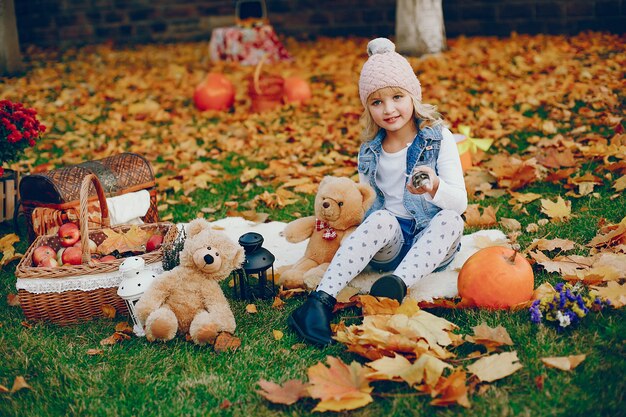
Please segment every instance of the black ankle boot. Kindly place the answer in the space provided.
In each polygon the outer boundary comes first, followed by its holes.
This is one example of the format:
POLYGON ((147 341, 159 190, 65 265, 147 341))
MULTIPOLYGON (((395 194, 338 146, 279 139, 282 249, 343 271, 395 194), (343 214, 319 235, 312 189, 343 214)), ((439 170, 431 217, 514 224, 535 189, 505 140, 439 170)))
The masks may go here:
POLYGON ((372 286, 369 294, 378 297, 385 297, 397 300, 400 304, 402 301, 406 295, 407 291, 406 285, 402 279, 395 275, 391 274, 379 278, 372 286))
POLYGON ((322 291, 315 291, 310 293, 305 303, 294 311, 288 319, 288 325, 294 329, 298 334, 308 342, 320 345, 327 345, 332 342, 331 335, 330 322, 332 318, 332 312, 337 299, 322 291))

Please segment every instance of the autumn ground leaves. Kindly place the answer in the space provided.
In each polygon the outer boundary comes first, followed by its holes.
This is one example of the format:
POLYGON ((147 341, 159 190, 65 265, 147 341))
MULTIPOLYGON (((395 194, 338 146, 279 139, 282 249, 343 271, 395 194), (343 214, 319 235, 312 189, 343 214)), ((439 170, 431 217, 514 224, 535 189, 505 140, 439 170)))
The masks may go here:
MULTIPOLYGON (((293 379, 280 384, 264 380, 259 381, 259 394, 274 403, 290 405, 302 398, 310 397, 319 401, 313 411, 335 411, 352 410, 365 406, 374 400, 376 382, 389 381, 406 384, 414 390, 415 395, 426 395, 431 397, 430 404, 436 406, 460 405, 467 408, 471 407, 470 395, 487 390, 487 384, 511 375, 523 367, 515 350, 507 350, 515 344, 503 326, 493 328, 483 323, 473 328, 473 335, 457 334, 458 326, 447 320, 420 309, 415 301, 407 299, 401 306, 395 300, 383 299, 379 300, 370 296, 359 296, 359 302, 364 314, 362 323, 347 326, 343 322, 336 326, 335 339, 350 351, 368 360, 364 364, 354 361, 348 364, 336 357, 328 356, 325 364, 319 362, 308 369, 308 382, 293 379), (458 347, 464 343, 475 345, 475 349, 470 348, 465 356, 460 357, 458 347)), ((571 370, 586 358, 584 354, 571 357, 553 357, 540 359, 547 365, 565 370, 571 370)))

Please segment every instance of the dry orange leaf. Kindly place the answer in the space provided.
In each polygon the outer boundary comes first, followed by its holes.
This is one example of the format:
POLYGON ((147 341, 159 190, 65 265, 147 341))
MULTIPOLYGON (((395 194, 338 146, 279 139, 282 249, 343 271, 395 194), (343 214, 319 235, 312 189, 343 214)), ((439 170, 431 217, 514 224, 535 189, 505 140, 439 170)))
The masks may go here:
POLYGON ((465 215, 466 222, 467 226, 486 227, 493 226, 497 224, 496 215, 496 211, 497 211, 494 207, 490 206, 483 208, 481 213, 479 204, 470 204, 467 208, 465 215))
POLYGON ((20 304, 19 295, 10 293, 11 294, 7 294, 7 304, 10 306, 20 306, 20 304))
POLYGON ((466 373, 461 370, 457 370, 448 377, 443 379, 431 395, 438 398, 433 399, 430 404, 440 406, 447 406, 457 404, 470 409, 471 405, 468 398, 468 389, 466 383, 466 373))
POLYGON ((531 246, 536 247, 541 250, 546 250, 550 251, 558 249, 565 251, 568 251, 574 249, 576 244, 574 241, 567 239, 557 239, 546 240, 548 239, 535 239, 531 242, 531 246))
POLYGON ((321 400, 312 411, 332 411, 353 410, 364 406, 373 401, 371 394, 373 389, 368 382, 366 369, 354 360, 349 366, 336 357, 327 356, 328 367, 320 362, 308 369, 309 385, 308 390, 311 397, 321 400))
POLYGON ((13 385, 10 392, 13 393, 23 389, 31 389, 32 391, 32 387, 26 382, 25 378, 21 376, 16 376, 18 377, 15 377, 13 385))
POLYGON ((294 379, 286 381, 282 386, 273 382, 262 379, 257 382, 257 383, 261 389, 256 391, 258 393, 269 401, 273 403, 289 405, 296 403, 299 399, 308 397, 310 396, 307 389, 308 385, 299 380, 294 380, 294 379))
POLYGON ((514 345, 506 329, 500 325, 494 328, 491 327, 484 323, 483 323, 478 326, 473 327, 474 334, 473 336, 469 335, 464 338, 466 340, 476 344, 482 344, 490 351, 499 346, 506 345, 514 345))
POLYGON ((278 297, 274 297, 274 300, 272 304, 272 308, 276 309, 280 309, 284 307, 285 305, 285 303, 282 299, 278 297))
POLYGON ((620 284, 614 281, 609 281, 605 287, 595 286, 590 287, 595 290, 594 293, 601 297, 609 300, 614 308, 620 308, 626 305, 626 283, 620 284))
POLYGON ((619 224, 606 226, 602 227, 599 233, 591 240, 587 246, 597 248, 616 248, 622 246, 626 247, 626 217, 624 217, 619 224))
POLYGON ((513 197, 509 200, 509 204, 513 205, 518 204, 526 204, 536 200, 542 197, 542 194, 532 193, 523 193, 519 192, 509 191, 509 194, 513 197))
POLYGON ((145 251, 145 245, 151 234, 136 225, 132 225, 128 231, 124 232, 119 232, 106 228, 101 230, 107 237, 97 248, 98 252, 105 255, 113 252, 116 250, 121 253, 129 251, 134 251, 141 252, 145 251))
POLYGON ((284 335, 282 331, 278 330, 272 330, 272 333, 275 340, 280 340, 282 339, 284 335))
POLYGON ((509 218, 500 218, 500 223, 505 229, 513 231, 517 231, 521 230, 521 225, 519 221, 515 219, 509 218))
POLYGON ((626 189, 626 175, 623 175, 614 182, 612 186, 617 192, 620 192, 626 189))
POLYGON ((90 356, 94 356, 103 354, 103 349, 92 349, 94 348, 86 350, 88 351, 85 353, 90 356))
POLYGON ((545 214, 553 221, 559 222, 568 220, 571 216, 571 203, 569 200, 565 200, 560 196, 558 196, 556 201, 553 202, 547 199, 541 199, 541 212, 545 214))
POLYGON ((13 233, 12 234, 8 234, 0 238, 0 252, 2 252, 2 258, 0 258, 0 268, 8 263, 18 259, 22 257, 23 255, 15 252, 14 244, 20 241, 19 237, 13 233))
POLYGON ((503 378, 512 374, 522 368, 522 366, 519 362, 516 351, 505 352, 488 356, 480 359, 467 367, 467 370, 477 376, 480 381, 485 382, 491 382, 503 378))
POLYGON ((104 346, 109 345, 113 345, 122 341, 130 339, 130 336, 124 333, 119 332, 115 332, 114 334, 100 341, 100 345, 104 346))
POLYGON ((246 312, 250 314, 254 314, 258 313, 258 312, 257 308, 255 304, 247 304, 245 308, 246 312))
POLYGON ((115 327, 115 331, 118 332, 125 333, 130 335, 133 334, 133 327, 127 322, 118 322, 115 327))
POLYGON ((241 345, 241 339, 227 332, 220 332, 215 341, 213 346, 215 351, 219 353, 229 351, 233 352, 237 350, 241 345))
POLYGON ((113 319, 116 315, 116 310, 114 306, 106 304, 108 305, 102 305, 101 310, 102 308, 103 315, 104 317, 113 319))
POLYGON ((575 368, 582 362, 586 359, 585 353, 580 355, 571 355, 564 357, 549 357, 541 358, 541 360, 546 366, 566 371, 569 371, 575 368))
POLYGON ((381 314, 386 315, 395 314, 396 311, 400 304, 395 300, 387 298, 378 298, 368 295, 360 295, 358 298, 358 304, 362 309, 364 315, 379 315, 381 314))
POLYGON ((592 264, 589 260, 587 263, 583 257, 569 256, 560 256, 553 259, 548 258, 543 252, 537 251, 530 251, 528 253, 531 258, 535 260, 538 264, 543 266, 547 272, 557 272, 566 275, 576 275, 577 272, 587 268, 592 264))
POLYGON ((577 270, 576 269, 575 274, 563 274, 563 279, 574 282, 580 281, 587 285, 592 284, 598 284, 604 281, 616 281, 624 275, 625 271, 616 269, 611 266, 597 266, 589 269, 577 270))

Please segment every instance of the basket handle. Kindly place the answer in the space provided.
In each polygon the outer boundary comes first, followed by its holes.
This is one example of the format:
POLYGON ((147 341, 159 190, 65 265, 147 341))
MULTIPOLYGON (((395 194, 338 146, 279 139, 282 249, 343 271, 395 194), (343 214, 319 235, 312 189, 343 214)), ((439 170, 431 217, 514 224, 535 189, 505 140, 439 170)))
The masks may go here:
POLYGON ((259 95, 262 93, 260 87, 259 83, 260 81, 261 69, 267 57, 267 54, 263 54, 258 62, 253 75, 253 85, 256 93, 259 95))
POLYGON ((80 190, 80 205, 79 209, 81 241, 82 259, 82 264, 87 263, 92 266, 95 264, 91 258, 89 246, 88 208, 89 190, 92 182, 94 186, 98 197, 101 214, 101 221, 102 227, 110 227, 110 222, 107 203, 104 191, 96 175, 92 174, 88 174, 83 179, 80 190))

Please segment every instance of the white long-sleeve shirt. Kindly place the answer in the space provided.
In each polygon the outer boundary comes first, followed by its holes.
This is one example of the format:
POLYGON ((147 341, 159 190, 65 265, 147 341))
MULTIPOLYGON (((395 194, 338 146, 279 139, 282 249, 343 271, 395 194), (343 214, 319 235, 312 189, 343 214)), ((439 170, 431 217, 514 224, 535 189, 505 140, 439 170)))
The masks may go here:
MULTIPOLYGON (((449 129, 443 128, 441 146, 436 164, 436 168, 440 181, 438 189, 434 197, 427 193, 423 195, 426 200, 443 209, 451 209, 460 215, 465 212, 468 203, 462 168, 455 139, 449 129)), ((400 151, 393 153, 387 153, 382 149, 376 175, 376 183, 385 196, 385 208, 398 217, 407 218, 412 217, 407 211, 402 202, 405 185, 406 155, 409 144, 400 151)))

